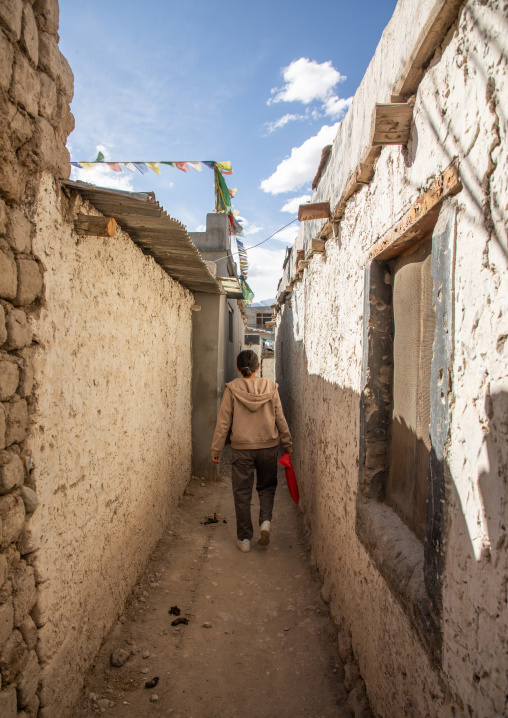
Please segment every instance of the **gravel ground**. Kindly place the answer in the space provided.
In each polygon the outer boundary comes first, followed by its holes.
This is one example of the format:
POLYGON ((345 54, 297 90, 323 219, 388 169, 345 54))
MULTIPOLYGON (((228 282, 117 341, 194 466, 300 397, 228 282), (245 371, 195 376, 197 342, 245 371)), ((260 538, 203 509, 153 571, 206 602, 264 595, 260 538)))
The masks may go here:
MULTIPOLYGON (((88 676, 82 702, 75 718, 87 718, 102 714, 116 718, 138 718, 146 716, 170 716, 174 718, 304 718, 349 718, 342 668, 326 606, 320 598, 320 583, 311 565, 310 552, 304 538, 300 513, 290 498, 281 469, 275 504, 270 547, 260 548, 254 539, 250 553, 244 554, 237 549, 229 462, 226 454, 219 483, 205 483, 192 479, 185 493, 180 508, 152 556, 146 570, 126 604, 125 611, 106 640, 88 676), (176 605, 189 624, 171 625, 177 616, 168 612, 176 605), (116 650, 118 662, 127 659, 122 666, 112 667, 111 656, 116 650), (216 514, 219 522, 205 525, 205 518, 216 514)), ((253 519, 258 513, 257 494, 253 497, 253 519)))

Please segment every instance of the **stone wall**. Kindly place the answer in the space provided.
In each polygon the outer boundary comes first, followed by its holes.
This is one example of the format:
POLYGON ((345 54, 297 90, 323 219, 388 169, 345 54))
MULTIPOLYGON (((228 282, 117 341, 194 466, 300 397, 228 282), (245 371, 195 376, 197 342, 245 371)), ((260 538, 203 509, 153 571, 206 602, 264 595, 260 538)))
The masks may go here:
MULTIPOLYGON (((488 716, 507 713, 506 642, 508 619, 505 588, 508 577, 506 476, 508 464, 508 396, 507 187, 506 182, 508 73, 506 4, 492 0, 466 1, 454 25, 440 44, 415 94, 411 135, 406 147, 384 147, 376 163, 373 181, 351 196, 334 236, 327 238, 324 252, 312 255, 300 281, 294 281, 291 293, 279 296, 276 354, 277 378, 294 441, 294 463, 301 486, 302 505, 311 531, 314 556, 323 580, 323 593, 337 626, 340 656, 346 663, 346 682, 354 715, 367 715, 366 695, 375 714, 381 716, 488 716), (365 327, 364 282, 371 250, 453 160, 457 164, 462 190, 442 204, 440 218, 452 217, 445 254, 451 270, 450 313, 444 317, 451 342, 449 374, 433 378, 446 410, 447 433, 440 462, 444 477, 444 494, 435 508, 430 495, 426 504, 430 535, 421 543, 385 503, 372 501, 374 518, 367 541, 362 526, 362 488, 359 484, 364 397, 363 358, 369 327, 365 327), (426 624, 413 597, 421 593, 430 594, 436 584, 435 625, 426 624), (442 522, 437 566, 428 560, 432 547, 433 516, 440 514, 442 522)), ((341 125, 330 163, 312 201, 337 200, 363 151, 362 129, 355 131, 354 117, 370 116, 373 102, 386 102, 412 47, 406 45, 408 21, 422 5, 416 1, 399 3, 347 117, 341 125), (401 56, 392 61, 393 37, 401 37, 401 56), (340 153, 348 140, 354 147, 340 153)), ((281 285, 285 288, 295 276, 294 254, 318 236, 324 222, 311 222, 302 227, 281 285)), ((415 38, 427 17, 423 11, 416 21, 415 38)), ((441 300, 441 286, 436 282, 436 306, 441 300)), ((389 381, 389 367, 379 375, 389 381)), ((384 311, 381 299, 374 308, 384 311)))
POLYGON ((0 667, 1 674, 0 715, 4 718, 37 715, 39 700, 37 696, 40 669, 37 651, 37 629, 32 618, 37 598, 35 573, 31 563, 31 549, 24 540, 26 525, 36 508, 38 499, 29 472, 27 434, 34 403, 32 355, 36 345, 31 324, 32 317, 39 312, 43 288, 43 268, 33 249, 34 223, 34 203, 42 171, 48 171, 58 177, 68 177, 70 166, 65 141, 74 124, 69 105, 73 91, 73 77, 70 68, 58 49, 58 4, 56 0, 6 0, 0 4, 0 451, 0 667))

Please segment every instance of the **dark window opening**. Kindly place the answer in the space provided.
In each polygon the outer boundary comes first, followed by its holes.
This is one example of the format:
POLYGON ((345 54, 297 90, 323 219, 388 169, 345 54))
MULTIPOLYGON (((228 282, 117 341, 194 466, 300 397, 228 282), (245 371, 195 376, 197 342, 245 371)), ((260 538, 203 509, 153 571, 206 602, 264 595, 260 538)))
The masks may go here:
POLYGON ((267 322, 271 321, 272 314, 271 313, 257 313, 256 316, 256 325, 259 326, 265 326, 267 322))
POLYGON ((228 305, 229 313, 229 341, 233 343, 233 312, 232 308, 228 305))

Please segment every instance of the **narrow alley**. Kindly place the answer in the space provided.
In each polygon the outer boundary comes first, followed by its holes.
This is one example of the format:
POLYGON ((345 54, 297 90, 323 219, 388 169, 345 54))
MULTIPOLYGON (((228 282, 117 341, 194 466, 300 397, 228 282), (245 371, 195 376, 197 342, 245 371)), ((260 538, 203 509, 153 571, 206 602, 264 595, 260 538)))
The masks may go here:
MULTIPOLYGON (((250 554, 239 553, 235 544, 235 525, 229 466, 226 458, 219 482, 205 483, 193 478, 187 487, 176 515, 151 557, 145 573, 135 587, 125 609, 109 635, 86 682, 81 708, 75 718, 99 715, 132 718, 147 715, 181 718, 211 718, 229 716, 260 718, 273 714, 282 718, 345 718, 351 715, 347 707, 347 694, 343 684, 344 670, 337 651, 336 635, 320 593, 321 587, 304 534, 301 515, 288 493, 282 471, 276 498, 272 544, 266 550, 253 541, 250 554), (189 623, 171 626, 177 616, 169 611, 176 605, 189 623), (216 513, 218 522, 205 525, 204 520, 216 513), (110 664, 118 658, 127 662, 117 668, 110 664), (145 687, 151 680, 153 687, 145 687)), ((257 495, 253 500, 253 517, 257 511, 257 495)))
POLYGON ((0 0, 0 718, 481 718, 508 717, 508 0, 390 0, 240 3, 218 9, 205 0, 149 3, 60 0, 0 0), (269 547, 253 542, 247 514, 253 455, 262 483, 263 539, 267 541, 278 445, 288 452, 298 480, 299 506, 294 506, 281 468, 269 547), (227 436, 234 454, 237 531, 227 436))

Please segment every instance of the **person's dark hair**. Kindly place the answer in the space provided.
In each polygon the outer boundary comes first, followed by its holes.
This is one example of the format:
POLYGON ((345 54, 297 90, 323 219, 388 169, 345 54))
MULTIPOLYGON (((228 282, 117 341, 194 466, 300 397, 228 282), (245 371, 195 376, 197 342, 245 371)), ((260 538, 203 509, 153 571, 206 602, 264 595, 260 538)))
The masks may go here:
POLYGON ((247 378, 251 376, 257 369, 259 365, 259 360, 257 355, 254 351, 250 350, 243 350, 237 357, 237 366, 243 377, 247 378))

